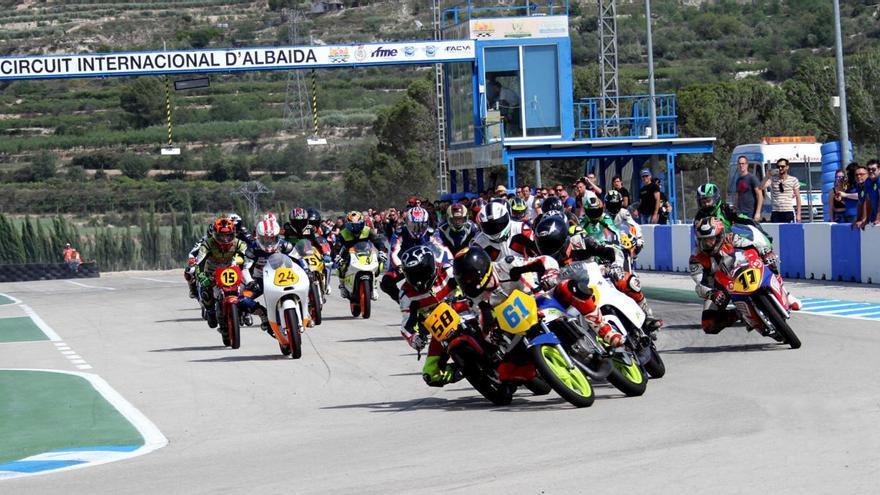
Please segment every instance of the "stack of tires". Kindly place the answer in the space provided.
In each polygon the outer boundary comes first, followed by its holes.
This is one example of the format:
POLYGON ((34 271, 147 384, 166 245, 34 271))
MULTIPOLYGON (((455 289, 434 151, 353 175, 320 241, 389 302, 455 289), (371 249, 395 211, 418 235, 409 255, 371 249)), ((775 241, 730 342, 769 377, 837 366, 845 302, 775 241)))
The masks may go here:
MULTIPOLYGON (((826 143, 821 146, 821 150, 822 174, 821 178, 822 184, 822 194, 823 202, 828 197, 828 193, 834 188, 836 171, 845 167, 846 164, 841 164, 840 141, 832 141, 826 143)), ((829 222, 832 220, 833 207, 826 205, 823 213, 824 221, 829 222)), ((854 160, 851 141, 849 144, 849 151, 850 161, 854 160)))

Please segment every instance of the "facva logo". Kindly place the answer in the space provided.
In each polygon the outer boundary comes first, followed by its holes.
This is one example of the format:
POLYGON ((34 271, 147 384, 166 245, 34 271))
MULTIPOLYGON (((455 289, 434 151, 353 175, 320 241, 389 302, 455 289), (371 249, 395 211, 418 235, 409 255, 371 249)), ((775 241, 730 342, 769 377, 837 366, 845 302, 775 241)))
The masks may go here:
POLYGON ((380 58, 393 57, 398 55, 398 49, 387 49, 380 46, 369 55, 373 58, 380 58))
POLYGON ((332 64, 333 63, 344 63, 348 61, 349 56, 349 52, 347 47, 341 47, 337 48, 330 48, 328 56, 332 64))
POLYGON ((436 54, 436 46, 432 45, 429 45, 425 47, 425 52, 428 57, 434 57, 436 54))
POLYGON ((447 46, 445 49, 446 52, 470 52, 471 50, 471 46, 469 45, 450 45, 452 46, 447 46))
POLYGON ((404 52, 405 56, 409 57, 413 57, 415 54, 416 49, 412 46, 407 46, 404 48, 404 52))
POLYGON ((367 55, 366 51, 362 45, 356 47, 354 54, 355 59, 360 62, 364 61, 367 55))

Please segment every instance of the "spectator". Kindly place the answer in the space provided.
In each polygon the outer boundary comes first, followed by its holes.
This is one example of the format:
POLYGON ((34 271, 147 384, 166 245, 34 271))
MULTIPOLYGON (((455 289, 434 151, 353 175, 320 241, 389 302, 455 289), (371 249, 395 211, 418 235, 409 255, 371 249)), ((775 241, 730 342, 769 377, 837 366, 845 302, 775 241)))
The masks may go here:
POLYGON ((622 206, 623 204, 623 208, 628 208, 631 203, 631 199, 630 192, 622 185, 622 179, 619 175, 612 178, 612 188, 620 193, 623 199, 622 206))
POLYGON ((788 174, 789 168, 789 163, 787 159, 781 158, 776 162, 776 169, 771 171, 765 179, 762 188, 766 188, 768 183, 770 184, 772 210, 770 222, 775 223, 801 223, 801 201, 799 188, 800 184, 798 179, 788 174))
POLYGON ((555 196, 555 190, 552 188, 545 188, 544 190, 544 194, 545 198, 553 196, 555 196))
POLYGON ((669 213, 671 209, 668 199, 663 189, 662 185, 661 178, 653 178, 653 182, 659 191, 660 195, 660 201, 661 205, 658 214, 658 224, 667 224, 669 219, 669 213))
POLYGON ((79 267, 81 263, 81 258, 80 253, 76 250, 68 243, 66 243, 63 252, 62 251, 64 261, 72 272, 77 272, 79 267))
POLYGON ((526 202, 527 210, 527 216, 530 221, 533 221, 537 215, 535 205, 535 196, 532 195, 530 186, 524 185, 522 188, 522 194, 520 197, 526 202))
POLYGON ((761 221, 761 211, 763 203, 763 192, 759 179, 753 174, 749 172, 749 165, 747 156, 738 156, 737 161, 739 176, 736 181, 735 187, 734 206, 739 212, 757 221, 761 221))
POLYGON ((507 197, 507 188, 503 185, 500 184, 496 187, 495 192, 495 197, 505 199, 506 201, 507 197))
POLYGON ((865 188, 866 194, 870 203, 870 208, 868 211, 870 214, 868 221, 876 225, 880 223, 878 220, 878 212, 880 212, 880 174, 878 160, 872 159, 867 162, 868 178, 865 184, 865 188))
MULTIPOLYGON (((854 182, 849 182, 847 171, 843 169, 839 169, 836 173, 834 186, 829 192, 825 205, 832 205, 831 221, 838 223, 852 223, 856 221, 858 209, 858 192, 854 182)), ((846 167, 849 169, 854 169, 854 167, 846 167)))
POLYGON ((856 182, 856 186, 858 193, 857 219, 852 225, 853 228, 862 229, 870 222, 869 217, 872 207, 866 189, 870 182, 868 179, 869 172, 867 167, 862 165, 856 165, 854 174, 856 182))
POLYGON ((556 194, 562 200, 565 211, 569 212, 573 212, 576 208, 576 200, 570 196, 562 184, 556 184, 555 189, 556 194))
POLYGON ((598 186, 598 182, 594 173, 590 172, 584 177, 582 179, 585 183, 587 189, 593 191, 597 196, 602 197, 603 189, 598 186))
POLYGON ((639 203, 638 208, 640 224, 656 224, 659 220, 659 213, 662 203, 660 190, 656 184, 652 181, 652 172, 648 169, 643 169, 640 174, 642 185, 639 192, 639 203))
POLYGON ((542 213, 541 206, 545 198, 545 193, 546 189, 536 188, 534 197, 533 206, 535 213, 535 217, 531 220, 534 220, 542 213))

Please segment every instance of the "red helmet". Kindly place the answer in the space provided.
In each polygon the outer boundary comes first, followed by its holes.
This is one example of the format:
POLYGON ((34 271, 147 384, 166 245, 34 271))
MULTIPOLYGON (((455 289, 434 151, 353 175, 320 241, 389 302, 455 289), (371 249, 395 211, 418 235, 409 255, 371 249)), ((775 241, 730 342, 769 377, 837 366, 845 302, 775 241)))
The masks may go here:
POLYGON ((226 217, 222 217, 214 221, 212 237, 221 249, 227 250, 231 248, 235 239, 235 226, 232 220, 226 217))
POLYGON ((724 242, 725 228, 723 222, 719 219, 715 217, 707 217, 698 220, 694 227, 694 233, 697 245, 702 252, 709 254, 717 254, 720 250, 724 242))

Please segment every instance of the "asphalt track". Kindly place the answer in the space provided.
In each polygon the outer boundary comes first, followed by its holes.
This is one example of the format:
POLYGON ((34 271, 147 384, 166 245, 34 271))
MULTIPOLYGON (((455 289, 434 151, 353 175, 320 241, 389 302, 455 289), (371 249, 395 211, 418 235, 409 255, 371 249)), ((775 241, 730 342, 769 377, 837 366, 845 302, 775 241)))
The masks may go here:
MULTIPOLYGON (((352 319, 335 292, 325 310, 325 324, 307 331, 303 358, 297 362, 280 356, 276 342, 252 327, 244 330, 241 350, 223 349, 219 335, 204 324, 176 272, 114 275, 79 285, 55 281, 0 284, 0 290, 27 303, 113 387, 158 426, 170 442, 166 447, 138 458, 77 470, 0 482, 0 494, 49 493, 562 493, 614 492, 647 493, 875 493, 880 474, 880 390, 876 363, 880 345, 880 323, 797 314, 791 322, 805 345, 796 352, 736 327, 710 337, 697 330, 698 306, 655 302, 655 310, 668 323, 659 341, 668 370, 665 379, 651 381, 643 398, 626 398, 605 385, 597 385, 597 402, 589 409, 575 409, 554 395, 535 397, 523 390, 508 407, 493 407, 463 381, 440 390, 426 387, 420 377, 421 363, 399 337, 397 310, 386 298, 379 302, 371 320, 352 319)), ((47 342, 0 345, 0 362, 4 368, 75 369, 47 342)))

